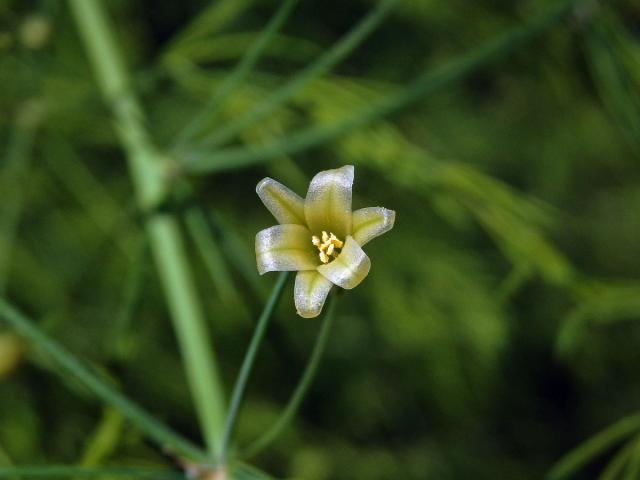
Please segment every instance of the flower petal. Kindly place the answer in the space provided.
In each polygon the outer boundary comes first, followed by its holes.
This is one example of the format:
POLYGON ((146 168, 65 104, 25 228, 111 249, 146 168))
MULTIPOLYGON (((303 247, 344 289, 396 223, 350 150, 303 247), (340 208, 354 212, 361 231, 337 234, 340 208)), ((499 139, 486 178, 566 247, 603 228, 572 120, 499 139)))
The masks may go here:
POLYGON ((352 189, 354 177, 354 166, 348 165, 338 169, 328 170, 318 173, 311 181, 305 201, 305 215, 307 224, 311 232, 317 235, 324 230, 335 234, 340 238, 344 238, 351 233, 352 215, 351 211, 352 197, 352 189))
POLYGON ((312 318, 318 316, 321 312, 327 296, 334 284, 316 271, 302 271, 297 273, 295 281, 294 293, 294 297, 297 313, 304 318, 312 318))
POLYGON ((369 207, 360 209, 353 212, 353 231, 352 235, 359 245, 363 246, 374 238, 387 232, 394 226, 395 216, 395 211, 380 207, 369 207))
POLYGON ((322 275, 334 284, 346 289, 351 289, 357 286, 366 277, 369 272, 371 264, 370 260, 359 244, 355 241, 353 237, 348 236, 341 252, 337 258, 329 263, 324 265, 320 265, 317 269, 322 275))
POLYGON ((261 275, 270 271, 281 271, 314 270, 319 262, 311 241, 311 234, 307 228, 300 225, 289 224, 285 225, 277 225, 263 230, 257 233, 255 240, 256 257, 258 270, 261 275))
POLYGON ((295 224, 306 225, 304 206, 304 199, 288 188, 280 183, 268 177, 260 181, 256 188, 256 192, 264 204, 280 224, 295 224))

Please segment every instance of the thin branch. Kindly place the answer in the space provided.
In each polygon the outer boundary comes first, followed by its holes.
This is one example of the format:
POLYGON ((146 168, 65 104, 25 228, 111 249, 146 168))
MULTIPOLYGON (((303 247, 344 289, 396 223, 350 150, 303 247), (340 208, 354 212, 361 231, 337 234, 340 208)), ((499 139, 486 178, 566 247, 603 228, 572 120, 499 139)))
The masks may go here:
POLYGON ((247 384, 261 341, 278 302, 282 294, 284 287, 289 276, 289 272, 281 272, 273 288, 270 296, 261 314, 257 323, 250 343, 246 353, 234 387, 224 431, 222 446, 220 452, 220 463, 224 465, 226 458, 227 451, 237 416, 246 388, 247 384))
POLYGON ((241 458, 248 458, 256 455, 276 439, 293 418, 297 412, 309 388, 318 368, 328 340, 329 334, 334 318, 336 298, 334 293, 328 301, 321 328, 316 340, 311 356, 302 376, 291 397, 283 411, 273 426, 247 447, 241 454, 241 458))

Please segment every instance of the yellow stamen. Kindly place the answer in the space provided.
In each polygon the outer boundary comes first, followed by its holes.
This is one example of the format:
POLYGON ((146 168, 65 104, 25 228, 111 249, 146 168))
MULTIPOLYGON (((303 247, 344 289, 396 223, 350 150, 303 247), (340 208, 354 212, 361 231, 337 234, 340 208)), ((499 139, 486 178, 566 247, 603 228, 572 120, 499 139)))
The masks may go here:
POLYGON ((343 247, 344 243, 336 237, 334 233, 323 231, 321 236, 322 242, 318 236, 312 236, 311 243, 319 249, 319 256, 322 263, 329 263, 332 259, 331 257, 336 258, 339 254, 338 250, 343 247))

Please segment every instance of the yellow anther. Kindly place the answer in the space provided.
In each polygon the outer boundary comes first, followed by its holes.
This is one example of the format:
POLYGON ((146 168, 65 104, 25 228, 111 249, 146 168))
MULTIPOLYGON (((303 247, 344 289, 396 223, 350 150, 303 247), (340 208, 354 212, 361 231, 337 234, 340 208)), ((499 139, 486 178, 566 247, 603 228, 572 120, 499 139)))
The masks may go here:
POLYGON ((323 231, 321 237, 323 242, 316 236, 312 236, 312 244, 318 248, 319 252, 319 256, 322 263, 329 263, 332 257, 337 257, 339 253, 338 250, 343 247, 344 243, 336 237, 334 233, 323 231))

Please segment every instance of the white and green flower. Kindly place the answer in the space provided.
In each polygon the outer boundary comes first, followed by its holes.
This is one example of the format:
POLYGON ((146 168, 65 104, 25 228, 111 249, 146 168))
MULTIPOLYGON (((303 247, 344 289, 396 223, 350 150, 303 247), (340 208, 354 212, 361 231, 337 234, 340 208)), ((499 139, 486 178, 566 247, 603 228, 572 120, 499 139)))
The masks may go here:
POLYGON ((258 232, 255 242, 257 266, 260 274, 272 271, 297 271, 294 290, 294 298, 297 311, 300 316, 310 318, 318 316, 333 285, 346 289, 352 289, 362 282, 369 272, 372 263, 362 248, 367 242, 391 229, 394 224, 395 212, 381 207, 370 207, 352 211, 352 189, 354 177, 354 167, 349 165, 337 169, 322 171, 312 179, 305 200, 272 178, 266 178, 258 183, 256 190, 261 200, 280 224, 258 232))

